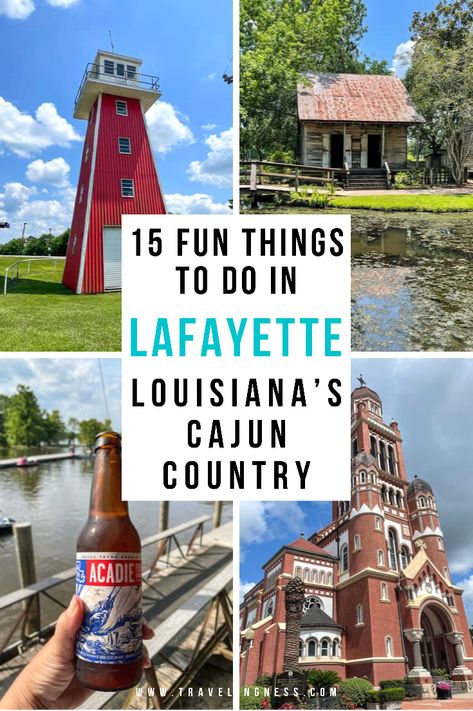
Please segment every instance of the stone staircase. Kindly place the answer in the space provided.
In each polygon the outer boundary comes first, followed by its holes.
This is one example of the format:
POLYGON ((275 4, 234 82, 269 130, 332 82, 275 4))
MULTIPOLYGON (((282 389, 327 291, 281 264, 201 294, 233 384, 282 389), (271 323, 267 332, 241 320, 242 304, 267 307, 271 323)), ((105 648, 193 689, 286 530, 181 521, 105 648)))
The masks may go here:
POLYGON ((385 190, 389 188, 386 170, 382 169, 350 169, 349 178, 347 188, 349 190, 385 190))

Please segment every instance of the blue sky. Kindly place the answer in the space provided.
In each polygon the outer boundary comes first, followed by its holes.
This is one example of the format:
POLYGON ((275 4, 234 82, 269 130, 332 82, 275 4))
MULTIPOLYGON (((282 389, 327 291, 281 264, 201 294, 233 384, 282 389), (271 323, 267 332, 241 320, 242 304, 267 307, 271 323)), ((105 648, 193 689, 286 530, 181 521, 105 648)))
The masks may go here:
POLYGON ((16 236, 26 220, 28 235, 51 227, 54 234, 69 225, 78 173, 86 122, 72 119, 74 99, 87 63, 93 61, 97 49, 110 49, 109 29, 117 52, 143 59, 142 72, 159 76, 162 97, 148 114, 151 136, 162 184, 171 210, 177 212, 223 212, 231 192, 231 155, 232 87, 222 81, 224 70, 231 73, 232 37, 232 0, 140 0, 134 3, 114 0, 0 0, 0 59, 4 69, 0 83, 0 219, 11 221, 12 229, 0 231, 0 242, 16 236))
MULTIPOLYGON (((403 440, 408 480, 417 475, 425 479, 432 485, 436 499, 453 581, 465 589, 464 600, 469 618, 473 623, 473 539, 471 535, 471 493, 473 489, 473 451, 471 445, 471 433, 473 429, 473 359, 429 358, 419 359, 366 359, 353 361, 353 388, 358 385, 354 377, 362 373, 368 385, 378 393, 382 399, 385 422, 398 421, 403 440)), ((285 543, 296 539, 302 531, 308 536, 331 520, 331 505, 327 503, 281 502, 250 502, 241 504, 242 557, 241 576, 244 590, 261 578, 261 566, 285 543)))
POLYGON ((5 358, 1 360, 0 377, 0 394, 11 395, 16 391, 18 384, 23 384, 33 390, 38 400, 40 407, 48 411, 59 410, 65 422, 70 418, 103 420, 107 418, 107 408, 114 429, 121 431, 121 361, 116 358, 101 358, 101 364, 107 400, 107 406, 104 400, 97 358, 69 358, 5 358))

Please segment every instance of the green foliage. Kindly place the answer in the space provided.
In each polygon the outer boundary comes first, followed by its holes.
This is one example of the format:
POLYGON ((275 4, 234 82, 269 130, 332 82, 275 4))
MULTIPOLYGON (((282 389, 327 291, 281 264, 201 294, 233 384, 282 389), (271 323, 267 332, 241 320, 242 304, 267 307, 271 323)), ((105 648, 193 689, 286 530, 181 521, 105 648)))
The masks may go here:
POLYGON ((402 701, 405 697, 405 690, 401 687, 397 686, 392 688, 385 688, 380 690, 379 694, 380 702, 383 704, 390 702, 402 701))
POLYGON ((240 690, 240 704, 239 708, 242 710, 251 709, 258 709, 262 708, 262 703, 265 699, 269 699, 264 686, 252 685, 240 690))
POLYGON ((456 212, 468 212, 473 211, 473 196, 469 195, 429 194, 399 194, 392 190, 392 194, 386 195, 352 196, 335 196, 329 207, 344 209, 360 209, 379 210, 387 212, 392 211, 413 211, 417 212, 421 211, 437 213, 456 212))
POLYGON ((39 406, 36 396, 31 389, 23 385, 18 385, 16 393, 9 398, 6 411, 5 424, 6 439, 9 446, 31 446, 40 444, 44 439, 46 432, 45 418, 43 412, 39 406))
POLYGON ((438 668, 432 670, 432 676, 437 677, 441 677, 447 679, 449 679, 449 673, 448 669, 444 668, 438 668))
POLYGON ((258 686, 272 686, 272 676, 267 674, 263 674, 259 676, 258 676, 255 683, 258 686))
POLYGON ((373 685, 368 680, 361 678, 352 678, 341 682, 339 688, 340 693, 346 696, 348 700, 352 702, 355 707, 361 707, 365 705, 366 697, 367 692, 373 690, 373 685))
POLYGON ((50 234, 44 234, 37 238, 30 236, 23 240, 20 238, 15 238, 7 242, 0 245, 0 254, 15 255, 42 256, 65 256, 70 232, 67 228, 64 232, 57 236, 53 236, 50 234))
POLYGON ((242 157, 263 159, 280 150, 293 154, 297 152, 297 122, 296 95, 298 83, 305 83, 304 75, 310 71, 387 73, 387 64, 369 60, 361 56, 358 46, 365 32, 366 7, 363 0, 282 0, 240 0, 240 104, 242 157))
POLYGON ((8 444, 6 432, 6 413, 8 405, 9 400, 8 396, 0 394, 0 447, 6 447, 8 444))
POLYGON ((79 422, 79 442, 83 445, 93 451, 95 440, 97 434, 111 429, 111 421, 107 419, 103 421, 99 421, 95 419, 90 419, 79 422))
POLYGON ((338 685, 341 681, 341 679, 335 671, 314 668, 309 670, 307 673, 307 683, 310 684, 319 692, 321 688, 329 689, 338 685))
POLYGON ((394 187, 397 189, 408 187, 422 187, 425 185, 424 180, 424 170, 418 170, 414 169, 409 171, 402 171, 398 172, 395 176, 394 187))
POLYGON ((473 64, 473 6, 471 0, 454 0, 447 2, 441 0, 433 11, 423 15, 418 12, 414 13, 411 30, 415 43, 411 66, 406 75, 406 84, 417 107, 427 121, 421 128, 421 138, 431 151, 437 153, 440 148, 446 148, 450 169, 458 185, 463 182, 465 160, 473 147, 473 135, 471 131, 473 120, 473 74, 470 69, 473 64))
POLYGON ((329 206, 330 201, 333 197, 334 193, 334 189, 333 185, 329 185, 322 193, 317 186, 301 186, 298 191, 294 191, 290 193, 289 198, 290 203, 297 206, 303 206, 316 209, 325 208, 329 206))
POLYGON ((404 688, 405 684, 405 679, 393 679, 389 680, 385 680, 381 681, 379 685, 381 690, 382 689, 398 687, 404 688))
POLYGON ((380 704, 380 692, 376 690, 370 690, 372 691, 367 691, 366 696, 366 703, 380 704))

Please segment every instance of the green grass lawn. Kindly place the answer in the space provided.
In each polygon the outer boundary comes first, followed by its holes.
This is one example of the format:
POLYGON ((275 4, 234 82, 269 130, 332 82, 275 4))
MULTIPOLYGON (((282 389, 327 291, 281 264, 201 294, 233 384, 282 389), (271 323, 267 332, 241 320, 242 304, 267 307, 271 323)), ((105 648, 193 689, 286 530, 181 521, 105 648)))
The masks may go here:
POLYGON ((64 260, 57 261, 57 267, 51 260, 31 264, 31 273, 27 274, 27 265, 21 265, 19 278, 11 282, 9 277, 7 295, 3 297, 5 267, 16 261, 18 257, 0 257, 0 351, 119 351, 121 347, 121 293, 90 295, 75 295, 61 284, 64 260))
POLYGON ((388 211, 414 211, 437 212, 460 212, 473 211, 473 195, 463 194, 450 195, 420 194, 397 194, 394 190, 391 195, 349 196, 338 196, 330 201, 330 208, 349 209, 366 209, 388 211))

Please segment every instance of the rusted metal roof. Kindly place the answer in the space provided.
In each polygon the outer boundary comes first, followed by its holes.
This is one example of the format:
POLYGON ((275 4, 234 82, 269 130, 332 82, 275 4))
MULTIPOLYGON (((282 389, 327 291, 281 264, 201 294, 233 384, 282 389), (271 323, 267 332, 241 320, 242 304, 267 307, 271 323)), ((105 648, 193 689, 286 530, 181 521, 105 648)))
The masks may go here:
POLYGON ((307 74, 308 84, 298 84, 298 116, 301 121, 360 122, 393 123, 421 123, 425 120, 416 110, 405 87, 399 78, 388 75, 341 74, 329 73, 307 74))

